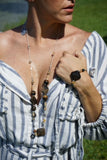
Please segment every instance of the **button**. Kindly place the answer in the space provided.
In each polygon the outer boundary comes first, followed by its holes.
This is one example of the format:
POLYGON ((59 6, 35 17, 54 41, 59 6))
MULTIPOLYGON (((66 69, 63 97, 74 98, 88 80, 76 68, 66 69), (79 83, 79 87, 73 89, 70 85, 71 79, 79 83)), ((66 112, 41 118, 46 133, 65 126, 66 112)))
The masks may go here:
POLYGON ((63 106, 61 106, 61 109, 64 110, 66 108, 63 106))

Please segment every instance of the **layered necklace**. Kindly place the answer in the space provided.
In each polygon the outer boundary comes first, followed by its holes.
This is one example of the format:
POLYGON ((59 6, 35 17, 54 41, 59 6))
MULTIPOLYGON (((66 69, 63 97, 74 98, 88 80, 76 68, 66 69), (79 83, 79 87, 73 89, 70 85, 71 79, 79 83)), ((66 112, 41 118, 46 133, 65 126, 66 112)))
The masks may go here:
POLYGON ((36 111, 38 106, 37 104, 36 91, 34 89, 34 84, 35 84, 33 76, 33 69, 32 64, 33 66, 33 60, 32 62, 30 51, 31 51, 31 47, 29 41, 29 37, 27 29, 25 32, 26 33, 27 47, 28 51, 29 59, 28 63, 29 65, 31 76, 31 100, 30 98, 31 104, 31 111, 32 117, 33 127, 33 131, 31 135, 31 138, 34 139, 36 137, 45 136, 46 133, 45 132, 46 115, 47 105, 48 95, 47 95, 49 90, 49 86, 48 88, 49 82, 49 78, 51 71, 53 63, 53 59, 54 59, 55 52, 52 52, 51 56, 50 54, 51 58, 50 63, 46 76, 45 80, 43 82, 41 92, 41 97, 43 100, 43 112, 42 127, 40 128, 36 128, 35 125, 35 119, 37 115, 36 116, 36 111))

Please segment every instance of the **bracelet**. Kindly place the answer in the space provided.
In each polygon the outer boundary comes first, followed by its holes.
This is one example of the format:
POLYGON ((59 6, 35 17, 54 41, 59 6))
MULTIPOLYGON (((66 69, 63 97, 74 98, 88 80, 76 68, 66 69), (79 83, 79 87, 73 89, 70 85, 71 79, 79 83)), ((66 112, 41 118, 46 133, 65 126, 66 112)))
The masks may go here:
POLYGON ((71 72, 70 76, 71 80, 71 84, 72 84, 76 83, 74 82, 80 79, 81 77, 80 73, 83 72, 88 71, 85 69, 81 69, 80 71, 78 70, 71 72))

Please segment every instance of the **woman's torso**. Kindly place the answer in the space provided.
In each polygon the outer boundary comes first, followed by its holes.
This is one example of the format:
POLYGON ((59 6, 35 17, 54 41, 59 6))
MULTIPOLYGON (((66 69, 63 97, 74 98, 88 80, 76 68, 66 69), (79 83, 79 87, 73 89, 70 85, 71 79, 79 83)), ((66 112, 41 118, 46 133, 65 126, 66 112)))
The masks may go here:
MULTIPOLYGON (((54 154, 60 151, 60 156, 64 158, 71 154, 71 152, 76 156, 76 151, 77 143, 81 147, 78 141, 81 139, 82 131, 81 125, 79 119, 84 118, 84 114, 82 108, 80 108, 80 103, 78 97, 72 89, 66 88, 66 84, 56 79, 52 80, 49 86, 50 89, 48 95, 49 97, 47 109, 48 107, 47 114, 46 129, 47 133, 45 137, 36 138, 32 141, 30 137, 32 130, 31 106, 29 93, 26 89, 26 82, 21 79, 23 78, 22 65, 20 72, 16 73, 18 66, 15 70, 12 68, 15 68, 11 60, 9 62, 9 57, 6 59, 2 57, 1 59, 9 64, 9 65, 1 61, 0 64, 0 72, 2 73, 0 77, 2 82, 0 86, 1 86, 1 114, 0 118, 4 133, 2 131, 0 136, 4 140, 1 142, 2 146, 7 147, 6 155, 11 152, 17 152, 16 156, 18 160, 18 153, 22 157, 27 155, 25 154, 31 155, 36 156, 46 154, 50 157, 51 153, 55 156, 54 154), (69 155, 68 152, 64 153, 65 149, 70 151, 69 155), (72 152, 68 147, 73 147, 72 152), (20 78, 19 73, 21 76, 20 78)), ((40 127, 41 126, 43 110, 42 107, 42 99, 38 106, 38 111, 37 109, 38 115, 36 121, 36 125, 40 127)), ((74 43, 71 43, 71 45, 65 45, 60 49, 68 49, 68 51, 72 50, 74 43)), ((26 66, 24 69, 28 72, 26 66)), ((17 66, 20 64, 18 63, 15 65, 17 66)), ((90 50, 87 50, 87 54, 88 52, 90 50)), ((80 38, 78 41, 80 42, 80 38)), ((14 54, 11 55, 14 56, 14 54)), ((76 47, 77 43, 75 46, 76 47)))
MULTIPOLYGON (((51 54, 55 51, 55 55, 54 57, 50 76, 49 77, 49 82, 51 83, 55 75, 55 68, 57 65, 60 59, 63 55, 63 52, 66 51, 72 54, 76 51, 80 52, 82 49, 90 33, 85 32, 74 27, 72 27, 68 25, 66 28, 67 32, 65 37, 61 39, 57 40, 47 40, 46 38, 46 42, 39 44, 36 43, 33 38, 29 37, 30 49, 30 56, 33 63, 33 68, 32 73, 35 84, 34 85, 34 90, 35 90, 37 94, 38 102, 39 103, 41 96, 41 87, 45 78, 50 65, 51 58, 51 54), (69 30, 69 35, 68 33, 69 30)), ((27 47, 28 44, 26 35, 21 35, 22 29, 22 27, 20 27, 14 31, 7 31, 9 32, 3 34, 2 37, 3 38, 2 43, 1 42, 2 48, 0 54, 0 59, 11 66, 13 68, 17 71, 22 78, 26 86, 28 93, 32 92, 31 91, 31 76, 30 65, 28 64, 29 60, 29 55, 27 47)))

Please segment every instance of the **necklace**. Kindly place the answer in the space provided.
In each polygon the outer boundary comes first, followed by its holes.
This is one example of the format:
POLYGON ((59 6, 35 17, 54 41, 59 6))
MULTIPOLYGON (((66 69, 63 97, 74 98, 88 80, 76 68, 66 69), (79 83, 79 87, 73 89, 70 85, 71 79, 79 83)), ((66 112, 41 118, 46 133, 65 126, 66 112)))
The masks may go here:
POLYGON ((43 100, 43 112, 42 127, 37 129, 36 130, 35 123, 35 119, 37 115, 36 114, 37 104, 37 100, 35 96, 36 95, 36 91, 34 89, 34 83, 35 83, 33 78, 32 69, 33 69, 32 64, 33 63, 31 57, 30 52, 30 48, 29 37, 27 29, 26 31, 27 47, 28 51, 29 59, 28 63, 30 67, 31 79, 31 100, 30 98, 31 104, 31 112, 32 116, 33 128, 33 133, 31 134, 31 138, 34 139, 37 135, 37 137, 44 136, 45 136, 46 133, 45 132, 46 115, 47 105, 48 96, 47 94, 49 90, 49 86, 48 88, 49 82, 49 76, 51 72, 53 61, 55 53, 54 51, 51 55, 51 57, 50 64, 48 70, 48 72, 47 72, 45 80, 43 81, 41 93, 41 97, 43 100))

